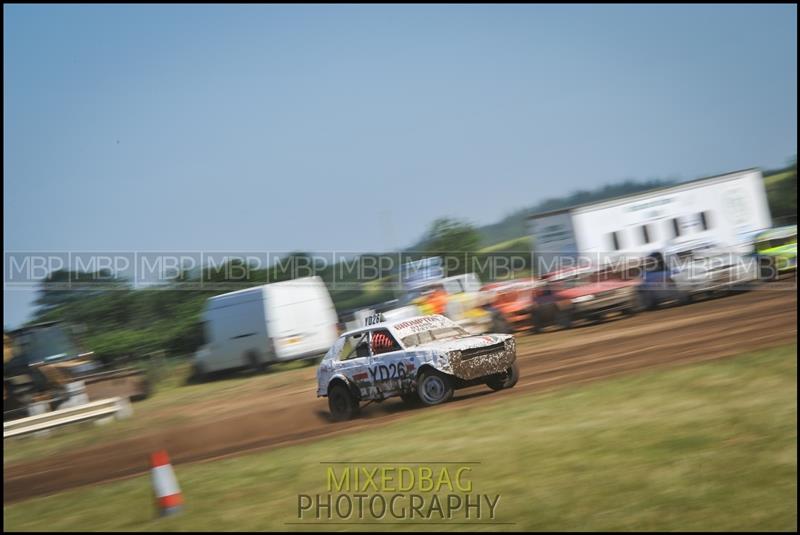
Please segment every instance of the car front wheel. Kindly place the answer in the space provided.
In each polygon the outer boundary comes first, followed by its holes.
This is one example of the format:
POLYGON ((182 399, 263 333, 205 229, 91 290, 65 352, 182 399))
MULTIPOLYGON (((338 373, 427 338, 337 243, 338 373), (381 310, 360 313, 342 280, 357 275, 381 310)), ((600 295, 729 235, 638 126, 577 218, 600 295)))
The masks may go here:
POLYGON ((342 421, 352 419, 358 412, 358 403, 348 388, 342 384, 335 384, 330 390, 328 394, 329 410, 334 421, 342 421))
POLYGON ((486 384, 493 390, 498 391, 504 389, 512 388, 518 382, 519 376, 519 371, 517 363, 515 361, 506 371, 505 373, 495 376, 488 380, 486 384))
POLYGON ((425 370, 422 374, 418 382, 418 394, 421 402, 427 406, 434 406, 448 401, 453 398, 454 389, 452 381, 447 375, 431 370, 425 370))
POLYGON ((511 327, 506 319, 499 311, 493 310, 492 313, 492 332, 507 334, 511 333, 512 331, 511 327))

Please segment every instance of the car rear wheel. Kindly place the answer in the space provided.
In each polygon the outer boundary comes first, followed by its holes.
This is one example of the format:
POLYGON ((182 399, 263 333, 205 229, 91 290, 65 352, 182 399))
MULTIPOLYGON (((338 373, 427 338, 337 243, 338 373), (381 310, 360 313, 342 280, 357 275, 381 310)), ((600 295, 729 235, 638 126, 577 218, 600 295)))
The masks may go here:
POLYGON ((694 297, 691 292, 687 291, 681 291, 678 296, 678 300, 679 304, 684 305, 689 305, 694 301, 694 297))
POLYGON ((634 315, 644 308, 641 296, 638 292, 634 292, 631 296, 630 300, 627 307, 622 310, 623 314, 629 316, 634 315))
POLYGON ((357 415, 358 411, 358 403, 348 388, 342 384, 334 384, 328 393, 329 410, 334 421, 342 421, 351 419, 357 415))
POLYGON ((447 375, 431 370, 427 370, 422 373, 418 383, 418 395, 421 402, 427 406, 431 406, 444 403, 452 399, 454 391, 452 380, 447 375))
POLYGON ((556 323, 561 327, 565 329, 570 329, 572 326, 572 318, 571 313, 567 310, 559 310, 556 314, 556 323))
POLYGON ((777 263, 774 257, 763 256, 759 258, 759 278, 763 281, 774 281, 778 279, 778 274, 777 263))
POLYGON ((641 305, 641 310, 653 310, 658 309, 659 301, 655 294, 653 289, 647 288, 639 291, 639 301, 641 305))
POLYGON ((531 316, 530 329, 531 333, 536 334, 540 333, 542 329, 542 323, 543 319, 541 314, 538 309, 531 312, 531 316))
POLYGON ((518 382, 519 376, 519 371, 517 363, 515 361, 506 371, 505 373, 491 378, 485 383, 493 390, 498 391, 504 389, 512 388, 518 382))

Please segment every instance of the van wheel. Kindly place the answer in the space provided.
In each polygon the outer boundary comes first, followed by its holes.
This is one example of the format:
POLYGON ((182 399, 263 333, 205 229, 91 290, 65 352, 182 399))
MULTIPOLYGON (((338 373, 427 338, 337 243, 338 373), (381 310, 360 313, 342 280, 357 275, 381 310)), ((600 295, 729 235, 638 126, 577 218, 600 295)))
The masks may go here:
POLYGON ((332 386, 328 393, 329 408, 331 416, 334 421, 343 421, 351 419, 358 414, 358 403, 350 391, 345 385, 339 383, 332 386))
POLYGON ((248 355, 247 360, 249 367, 259 373, 264 373, 267 369, 267 364, 261 360, 256 352, 249 352, 248 355))
POLYGON ((418 394, 422 403, 427 406, 432 406, 444 403, 452 399, 454 392, 453 382, 449 376, 430 369, 423 372, 418 382, 418 394))
POLYGON ((500 374, 489 379, 486 383, 492 390, 498 391, 504 389, 512 388, 518 382, 519 376, 519 369, 517 364, 515 361, 506 371, 504 374, 500 374))
POLYGON ((205 382, 208 378, 208 374, 202 364, 198 363, 193 364, 191 373, 188 378, 187 383, 190 384, 197 384, 205 382))

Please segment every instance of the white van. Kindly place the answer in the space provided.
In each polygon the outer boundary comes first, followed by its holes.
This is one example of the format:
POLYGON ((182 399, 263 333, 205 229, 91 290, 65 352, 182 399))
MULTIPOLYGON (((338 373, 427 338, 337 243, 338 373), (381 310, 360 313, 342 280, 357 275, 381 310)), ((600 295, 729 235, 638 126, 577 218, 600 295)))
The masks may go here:
POLYGON ((246 367, 261 369, 272 363, 322 356, 337 339, 337 314, 324 282, 318 277, 309 277, 258 286, 208 298, 203 315, 205 343, 195 354, 194 365, 196 377, 222 370, 246 367))

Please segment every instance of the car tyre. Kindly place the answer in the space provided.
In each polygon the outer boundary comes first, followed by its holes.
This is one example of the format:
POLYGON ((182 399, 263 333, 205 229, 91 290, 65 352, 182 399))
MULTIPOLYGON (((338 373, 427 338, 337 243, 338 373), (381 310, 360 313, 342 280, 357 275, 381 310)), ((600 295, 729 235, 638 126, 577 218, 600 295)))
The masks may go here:
POLYGON ((638 291, 633 293, 631 297, 630 302, 626 308, 622 311, 624 315, 628 316, 632 316, 636 314, 644 308, 642 301, 642 297, 638 291))
POLYGON ((541 333, 542 329, 542 317, 538 309, 531 312, 530 320, 530 332, 533 334, 537 334, 541 333))
POLYGON ((493 332, 498 333, 507 334, 511 333, 511 328, 508 322, 504 316, 496 310, 492 310, 492 328, 493 332))
POLYGON ((333 421, 343 421, 353 419, 358 413, 358 402, 349 389, 343 384, 339 383, 332 386, 328 393, 329 410, 333 421))
POLYGON ((417 391, 420 401, 427 406, 432 406, 442 404, 452 399, 454 392, 454 387, 452 379, 448 376, 431 369, 422 372, 417 384, 417 391))
POLYGON ((777 263, 774 257, 762 256, 759 260, 759 277, 762 281, 769 282, 776 281, 778 277, 777 263))
POLYGON ((650 311, 658 309, 660 304, 660 298, 655 294, 655 290, 651 289, 643 290, 640 294, 641 300, 643 304, 643 308, 650 311))
POLYGON ((691 304, 694 300, 694 297, 691 292, 687 291, 684 291, 679 294, 679 296, 678 300, 681 305, 687 305, 691 304))
POLYGON ((565 329, 569 329, 572 327, 573 321, 570 311, 566 310, 559 310, 556 314, 555 320, 558 325, 565 329))
POLYGON ((506 370, 505 374, 492 377, 486 383, 491 389, 497 391, 511 388, 517 384, 519 377, 519 369, 517 363, 515 362, 506 370))

